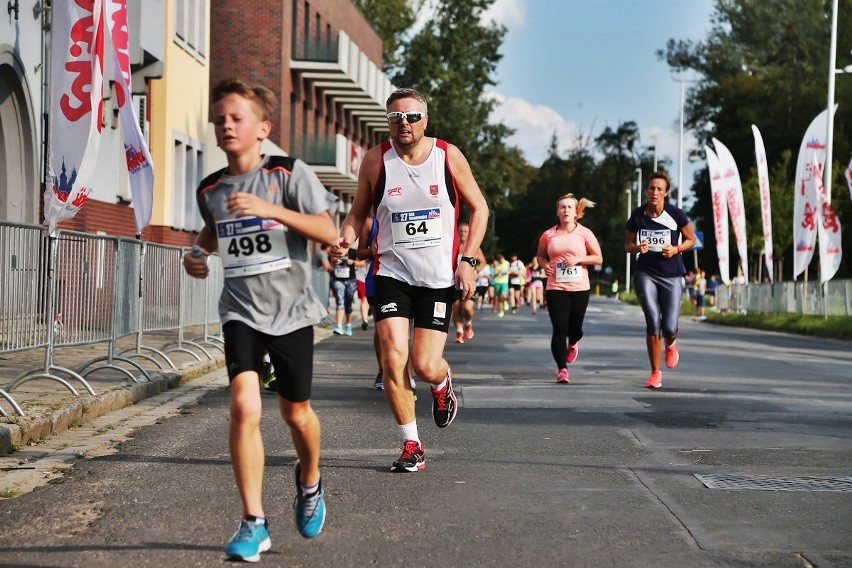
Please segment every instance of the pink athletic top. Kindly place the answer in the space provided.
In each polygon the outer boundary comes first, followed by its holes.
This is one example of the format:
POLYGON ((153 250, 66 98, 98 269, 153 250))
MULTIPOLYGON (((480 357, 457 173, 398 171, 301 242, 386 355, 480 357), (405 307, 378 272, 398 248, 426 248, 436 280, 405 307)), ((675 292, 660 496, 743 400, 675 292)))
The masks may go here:
POLYGON ((576 291, 583 291, 591 289, 587 266, 583 265, 577 265, 570 259, 577 256, 585 256, 599 249, 596 238, 591 230, 578 223, 570 233, 560 232, 558 226, 554 226, 543 233, 538 244, 546 249, 550 267, 553 268, 553 273, 547 278, 546 290, 576 291))

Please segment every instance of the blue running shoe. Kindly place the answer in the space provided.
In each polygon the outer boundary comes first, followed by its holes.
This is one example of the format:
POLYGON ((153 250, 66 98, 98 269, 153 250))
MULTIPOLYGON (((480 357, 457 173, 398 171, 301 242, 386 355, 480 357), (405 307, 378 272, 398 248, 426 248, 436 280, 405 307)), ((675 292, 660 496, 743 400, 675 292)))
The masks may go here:
POLYGON ((300 464, 297 462, 295 469, 295 480, 297 491, 297 495, 294 501, 295 516, 295 520, 299 533, 305 538, 315 538, 321 531, 324 524, 326 512, 322 487, 322 481, 320 480, 318 490, 314 493, 307 496, 302 495, 300 479, 300 464))
POLYGON ((245 520, 241 520, 239 525, 237 531, 231 538, 226 548, 226 554, 229 559, 236 559, 251 562, 258 562, 260 559, 260 553, 267 551, 271 548, 271 540, 265 524, 259 524, 245 520))

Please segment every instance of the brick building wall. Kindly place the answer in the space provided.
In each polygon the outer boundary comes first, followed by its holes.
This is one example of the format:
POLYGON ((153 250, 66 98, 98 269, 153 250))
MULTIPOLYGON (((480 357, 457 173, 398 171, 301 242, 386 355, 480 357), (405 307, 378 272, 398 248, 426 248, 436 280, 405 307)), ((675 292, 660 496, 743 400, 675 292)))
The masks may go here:
POLYGON ((272 118, 273 127, 269 139, 289 153, 295 153, 291 132, 318 135, 316 123, 321 130, 344 134, 363 145, 373 145, 376 141, 365 139, 363 133, 355 131, 352 124, 347 124, 331 101, 318 99, 315 93, 303 84, 295 84, 288 64, 291 58, 294 32, 297 43, 303 41, 306 34, 313 37, 325 33, 328 26, 334 36, 342 30, 376 66, 381 68, 382 56, 382 40, 350 0, 257 0, 249 3, 241 0, 218 0, 211 3, 211 86, 220 80, 230 77, 239 77, 250 83, 264 85, 274 92, 279 102, 279 109, 272 118))
MULTIPOLYGON (((112 236, 135 238, 136 229, 134 211, 129 205, 115 204, 94 200, 88 200, 74 218, 62 222, 57 225, 59 229, 95 234, 102 232, 112 236)), ((141 240, 176 246, 190 246, 195 240, 195 233, 174 229, 170 227, 149 225, 142 231, 141 240)))

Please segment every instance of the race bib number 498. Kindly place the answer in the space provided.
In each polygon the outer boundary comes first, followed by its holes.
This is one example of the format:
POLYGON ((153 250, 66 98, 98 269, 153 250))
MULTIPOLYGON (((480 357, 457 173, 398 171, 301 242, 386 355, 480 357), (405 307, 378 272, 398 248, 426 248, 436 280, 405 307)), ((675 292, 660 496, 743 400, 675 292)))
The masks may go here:
POLYGON ((285 227, 276 221, 251 217, 217 222, 217 231, 220 253, 226 278, 260 274, 291 267, 291 262, 287 245, 285 227))

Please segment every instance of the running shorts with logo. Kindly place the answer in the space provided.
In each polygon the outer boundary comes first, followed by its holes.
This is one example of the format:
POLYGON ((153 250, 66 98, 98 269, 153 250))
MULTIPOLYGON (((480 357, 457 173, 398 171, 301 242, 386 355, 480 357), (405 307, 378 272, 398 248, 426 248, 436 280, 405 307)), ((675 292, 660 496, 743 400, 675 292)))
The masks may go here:
POLYGON ((429 288, 413 286, 395 278, 375 275, 374 280, 374 300, 375 312, 374 317, 377 322, 390 317, 403 317, 413 321, 414 327, 434 330, 446 333, 448 331, 452 304, 456 290, 454 286, 443 288, 429 288))

